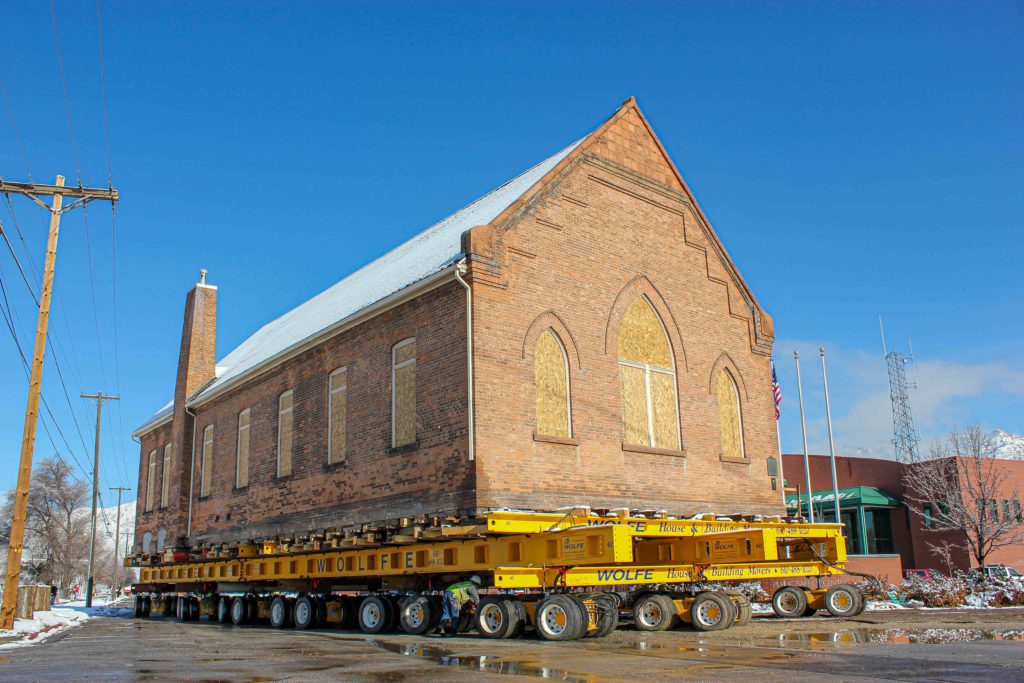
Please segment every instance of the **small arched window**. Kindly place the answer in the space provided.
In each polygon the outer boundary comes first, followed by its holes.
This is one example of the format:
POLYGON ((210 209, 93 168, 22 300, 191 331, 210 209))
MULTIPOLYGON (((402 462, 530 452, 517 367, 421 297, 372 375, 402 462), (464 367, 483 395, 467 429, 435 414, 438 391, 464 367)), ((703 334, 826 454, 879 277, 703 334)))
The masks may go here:
POLYGON ((647 299, 641 296, 629 309, 623 319, 619 334, 619 369, 623 417, 623 444, 678 450, 681 443, 679 425, 675 364, 669 340, 661 320, 647 299))
POLYGON ((563 346, 552 330, 548 329, 543 332, 538 339, 535 351, 536 431, 537 435, 571 438, 571 414, 567 357, 563 346))
POLYGON ((720 421, 722 456, 731 459, 741 459, 745 457, 744 450, 742 420, 738 388, 735 380, 729 370, 723 368, 719 373, 717 380, 717 392, 720 421))

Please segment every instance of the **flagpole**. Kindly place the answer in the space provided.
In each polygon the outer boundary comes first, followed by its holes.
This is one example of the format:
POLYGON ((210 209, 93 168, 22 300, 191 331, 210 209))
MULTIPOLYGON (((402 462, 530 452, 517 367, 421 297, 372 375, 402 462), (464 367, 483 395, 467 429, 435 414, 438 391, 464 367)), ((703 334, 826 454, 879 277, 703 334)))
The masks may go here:
MULTIPOLYGON (((800 369, 799 355, 797 351, 794 351, 794 357, 796 369, 800 414, 803 442, 803 453, 805 470, 808 501, 808 518, 812 525, 815 521, 812 498, 811 477, 809 463, 809 457, 802 391, 802 383, 800 369)), ((798 499, 798 513, 799 511, 799 497, 798 499)))
POLYGON ((834 500, 835 523, 841 523, 839 492, 837 477, 836 459, 834 443, 830 407, 830 401, 827 377, 827 372, 825 354, 823 347, 819 348, 822 366, 826 413, 828 431, 831 467, 831 472, 834 500))
POLYGON ((775 402, 776 416, 777 442, 779 473, 779 478, 781 482, 782 499, 784 510, 789 510, 786 507, 786 489, 781 443, 780 416, 779 404, 781 400, 778 391, 777 377, 773 359, 770 362, 772 374, 773 390, 773 401, 775 402))

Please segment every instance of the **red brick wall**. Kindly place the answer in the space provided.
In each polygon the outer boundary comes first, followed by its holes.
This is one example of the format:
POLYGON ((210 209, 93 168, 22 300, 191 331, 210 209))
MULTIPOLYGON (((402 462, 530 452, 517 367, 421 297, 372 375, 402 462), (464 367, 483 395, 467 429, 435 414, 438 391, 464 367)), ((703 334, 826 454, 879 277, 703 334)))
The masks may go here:
POLYGON ((549 186, 548 191, 505 224, 475 230, 466 242, 473 253, 478 502, 483 508, 510 507, 546 509, 569 504, 663 508, 675 512, 782 512, 781 491, 772 491, 765 461, 777 451, 769 366, 770 341, 753 339, 753 314, 680 185, 636 111, 626 111, 580 159, 549 186), (617 346, 617 327, 629 305, 646 294, 665 323, 675 356, 683 450, 676 453, 641 452, 623 449, 617 346), (535 441, 533 350, 537 338, 548 326, 556 330, 570 357, 573 440, 562 443, 535 441), (728 366, 739 381, 747 462, 722 460, 715 377, 719 368, 728 366))
MULTIPOLYGON (((196 409, 200 439, 207 424, 214 424, 212 491, 207 498, 199 498, 199 472, 202 444, 197 444, 191 539, 193 543, 271 535, 393 518, 425 512, 451 513, 473 508, 473 467, 467 460, 465 290, 453 281, 390 310, 336 336, 196 409), (391 451, 391 345, 410 336, 417 337, 417 447, 391 451), (347 460, 341 464, 326 465, 327 375, 340 366, 348 366, 347 460), (294 391, 294 425, 293 474, 276 479, 277 412, 279 395, 290 388, 294 391), (251 408, 249 486, 242 490, 234 490, 238 412, 251 408)), ((139 516, 139 535, 161 521, 161 516, 143 512, 139 516)), ((147 434, 144 444, 160 438, 147 434)))

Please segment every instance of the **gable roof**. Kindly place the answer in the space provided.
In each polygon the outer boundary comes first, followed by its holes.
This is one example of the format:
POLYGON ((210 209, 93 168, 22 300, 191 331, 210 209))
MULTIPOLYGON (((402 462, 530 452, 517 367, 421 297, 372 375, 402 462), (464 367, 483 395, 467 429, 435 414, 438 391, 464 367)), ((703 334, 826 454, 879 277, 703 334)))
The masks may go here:
MULTIPOLYGON (((187 400, 189 404, 211 396, 230 384, 324 334, 379 302, 442 272, 462 258, 461 237, 463 232, 478 225, 499 224, 517 212, 629 111, 635 112, 705 227, 709 238, 725 261, 724 265, 744 294, 753 313, 756 334, 761 335, 763 326, 771 329, 772 323, 738 270, 685 181, 633 97, 629 97, 604 123, 587 135, 388 252, 316 296, 264 326, 217 363, 216 377, 187 400)), ((142 434, 169 419, 174 406, 166 406, 132 434, 142 434)))

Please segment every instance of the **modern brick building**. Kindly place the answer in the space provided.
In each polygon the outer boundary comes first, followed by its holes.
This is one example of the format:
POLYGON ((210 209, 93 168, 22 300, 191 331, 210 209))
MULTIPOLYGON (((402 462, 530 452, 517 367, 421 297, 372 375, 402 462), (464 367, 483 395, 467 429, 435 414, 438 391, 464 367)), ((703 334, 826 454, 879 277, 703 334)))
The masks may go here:
MULTIPOLYGON (((963 548, 963 537, 956 532, 935 530, 933 520, 938 511, 929 504, 914 502, 908 494, 904 479, 904 465, 894 460, 837 456, 837 479, 840 490, 840 513, 847 530, 848 552, 856 557, 856 567, 887 575, 892 582, 901 578, 899 569, 893 570, 895 560, 905 569, 934 569, 944 572, 950 571, 943 558, 932 549, 945 542, 962 549, 953 552, 951 558, 956 569, 966 570, 978 564, 963 548)), ((992 460, 992 466, 1001 469, 1002 490, 985 505, 988 514, 1019 518, 1022 513, 1020 492, 1024 492, 1024 461, 992 460)), ((813 492, 811 499, 819 521, 834 522, 834 496, 831 485, 830 458, 825 455, 809 455, 813 492)), ((995 550, 987 561, 1008 565, 1024 571, 1024 545, 1017 544, 995 550)), ((791 485, 805 482, 803 454, 784 454, 783 459, 785 477, 791 485)), ((796 494, 788 494, 787 499, 791 513, 796 513, 796 494)), ((800 493, 802 511, 806 515, 806 491, 800 493)))
POLYGON ((598 129, 258 330, 235 350, 215 360, 217 289, 201 281, 188 294, 173 401, 134 433, 142 440, 136 551, 153 552, 166 546, 253 538, 423 514, 473 515, 495 508, 550 509, 568 505, 662 509, 677 513, 783 513, 781 483, 773 478, 777 446, 769 364, 774 328, 633 99, 629 99, 598 129))

